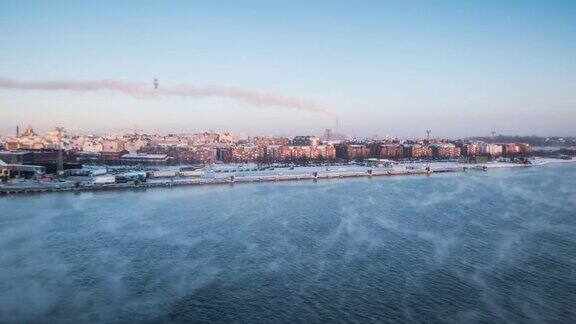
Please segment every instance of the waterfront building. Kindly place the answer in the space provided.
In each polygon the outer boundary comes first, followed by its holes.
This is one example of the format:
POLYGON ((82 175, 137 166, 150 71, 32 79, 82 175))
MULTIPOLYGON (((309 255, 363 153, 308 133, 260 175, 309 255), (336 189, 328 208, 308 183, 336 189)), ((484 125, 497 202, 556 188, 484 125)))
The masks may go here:
POLYGON ((217 148, 208 146, 198 146, 200 145, 192 147, 191 152, 191 162, 205 164, 209 164, 217 162, 217 148))
POLYGON ((453 144, 450 144, 442 143, 440 144, 434 144, 430 145, 432 156, 438 158, 446 158, 457 157, 461 155, 461 149, 453 144))
POLYGON ((0 151, 0 161, 1 161, 7 164, 19 164, 32 163, 34 160, 34 156, 32 152, 28 151, 0 151))
POLYGON ((326 160, 334 160, 336 157, 336 151, 334 146, 332 145, 320 145, 313 148, 312 157, 313 159, 326 160))
POLYGON ((524 143, 519 143, 517 144, 518 148, 518 153, 521 154, 528 154, 532 152, 532 148, 531 148, 530 144, 524 143))
POLYGON ((473 143, 463 144, 461 151, 461 154, 465 156, 476 156, 481 154, 481 147, 478 145, 473 143))
POLYGON ((344 143, 346 144, 339 145, 336 152, 338 157, 351 160, 356 160, 360 159, 362 160, 370 157, 370 148, 363 144, 358 144, 344 143))
POLYGON ((119 161, 125 164, 133 164, 156 165, 164 165, 169 164, 172 158, 165 154, 159 154, 137 153, 129 153, 121 156, 119 161))
POLYGON ((37 178, 45 173, 45 168, 41 166, 32 165, 14 164, 7 163, 0 159, 0 182, 6 182, 10 179, 15 177, 22 178, 37 178))
MULTIPOLYGON (((425 158, 448 158, 460 156, 509 156, 530 154, 531 150, 530 144, 516 143, 492 144, 480 142, 470 142, 466 140, 452 141, 446 139, 414 140, 400 141, 396 139, 376 139, 354 140, 333 145, 328 142, 322 143, 318 137, 309 135, 295 137, 291 139, 285 137, 249 136, 240 136, 235 138, 229 133, 206 132, 194 134, 149 135, 133 133, 108 136, 84 135, 67 135, 65 128, 60 127, 39 136, 30 125, 24 132, 15 137, 4 137, 2 141, 5 150, 46 151, 44 161, 55 160, 54 153, 61 149, 72 153, 83 152, 87 155, 75 155, 69 162, 85 161, 92 163, 97 159, 105 163, 128 163, 137 159, 137 153, 166 155, 170 159, 170 163, 213 163, 217 161, 226 162, 282 162, 312 160, 331 160, 337 158, 352 160, 362 160, 368 158, 387 158, 391 159, 410 158, 418 159, 425 158)), ((147 159, 142 159, 139 163, 146 163, 147 159)))
POLYGON ((217 161, 226 162, 231 162, 232 160, 232 146, 230 145, 218 145, 214 147, 215 153, 215 157, 217 161))
POLYGON ((403 156, 403 147, 399 144, 382 144, 384 145, 380 145, 379 156, 382 158, 392 158, 396 159, 404 157, 403 156))
POLYGON ((292 143, 293 146, 315 146, 319 145, 320 141, 319 137, 313 136, 308 135, 306 136, 297 136, 293 138, 292 143))
POLYGON ((502 145, 500 144, 490 144, 486 143, 481 146, 481 154, 483 155, 496 156, 501 156, 502 154, 502 145))
POLYGON ((249 162, 263 160, 264 156, 264 148, 260 146, 252 144, 244 144, 242 145, 233 146, 231 151, 232 157, 232 162, 249 162))
POLYGON ((124 141, 117 139, 105 139, 101 141, 102 149, 100 152, 101 158, 103 163, 108 164, 115 164, 120 162, 120 158, 124 155, 130 153, 124 149, 124 141))
POLYGON ((432 157, 432 151, 430 147, 428 146, 424 146, 420 144, 404 144, 402 145, 403 151, 403 157, 408 158, 413 158, 432 157))
POLYGON ((266 146, 265 147, 265 160, 269 162, 273 162, 280 161, 284 160, 284 157, 282 148, 287 146, 279 145, 268 145, 266 146))
POLYGON ((77 151, 79 152, 74 152, 74 160, 79 163, 86 163, 95 164, 101 161, 101 156, 99 152, 87 152, 77 151))

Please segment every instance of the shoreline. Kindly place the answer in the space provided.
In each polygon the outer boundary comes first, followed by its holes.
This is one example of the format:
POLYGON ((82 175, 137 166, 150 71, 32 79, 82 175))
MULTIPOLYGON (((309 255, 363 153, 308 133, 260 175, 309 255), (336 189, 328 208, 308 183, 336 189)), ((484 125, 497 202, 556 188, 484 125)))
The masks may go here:
POLYGON ((173 181, 155 182, 145 182, 137 184, 126 183, 103 185, 97 185, 78 187, 64 187, 66 188, 45 187, 0 188, 0 196, 20 194, 29 194, 55 192, 78 192, 91 191, 112 190, 129 189, 152 188, 167 188, 185 186, 228 185, 239 183, 253 183, 270 182, 293 181, 313 181, 333 179, 371 177, 394 176, 419 175, 429 175, 433 173, 464 172, 463 170, 449 169, 439 169, 429 172, 422 170, 390 171, 368 173, 352 172, 333 174, 318 174, 316 177, 311 174, 249 177, 237 177, 232 180, 228 178, 197 179, 173 181))
POLYGON ((151 188, 166 188, 186 186, 222 185, 240 183, 276 182, 285 181, 313 181, 335 179, 350 178, 398 176, 423 175, 429 176, 435 173, 444 173, 477 171, 484 172, 492 170, 516 168, 521 167, 536 167, 554 164, 574 163, 576 160, 542 160, 532 164, 514 164, 508 163, 496 164, 474 165, 473 166, 465 165, 454 167, 433 168, 429 171, 422 169, 389 170, 379 169, 367 169, 366 172, 350 171, 346 171, 334 173, 323 173, 319 172, 315 175, 311 173, 307 173, 287 175, 269 175, 234 177, 218 178, 204 178, 174 179, 150 182, 144 182, 136 184, 132 183, 122 183, 98 185, 80 186, 81 187, 69 186, 62 187, 52 186, 39 187, 35 186, 25 187, 0 187, 0 196, 5 196, 25 194, 34 194, 54 192, 77 192, 111 190, 151 188))

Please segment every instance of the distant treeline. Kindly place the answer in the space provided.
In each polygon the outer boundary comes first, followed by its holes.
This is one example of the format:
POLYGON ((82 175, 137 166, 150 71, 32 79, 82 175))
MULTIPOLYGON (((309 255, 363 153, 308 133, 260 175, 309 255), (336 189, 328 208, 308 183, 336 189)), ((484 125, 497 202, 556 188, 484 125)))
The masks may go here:
POLYGON ((527 143, 533 146, 576 146, 576 137, 555 137, 527 136, 499 135, 492 137, 471 137, 466 139, 470 140, 474 140, 483 141, 489 143, 527 143))

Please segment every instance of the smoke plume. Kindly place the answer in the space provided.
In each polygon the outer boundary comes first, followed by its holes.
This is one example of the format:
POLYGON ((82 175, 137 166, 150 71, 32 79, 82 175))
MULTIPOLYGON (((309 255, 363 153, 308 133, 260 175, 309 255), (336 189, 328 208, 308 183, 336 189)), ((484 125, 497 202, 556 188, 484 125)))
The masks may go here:
POLYGON ((222 97, 242 101, 258 107, 276 107, 319 112, 333 116, 333 112, 328 108, 320 104, 306 100, 298 98, 275 93, 264 93, 240 88, 220 86, 207 86, 197 87, 185 85, 181 85, 173 87, 169 87, 161 85, 158 89, 154 89, 153 84, 127 82, 112 80, 97 80, 81 81, 63 80, 41 81, 22 81, 6 78, 0 78, 0 89, 33 90, 56 91, 91 92, 106 91, 112 91, 143 99, 163 97, 165 96, 197 98, 210 97, 222 97))

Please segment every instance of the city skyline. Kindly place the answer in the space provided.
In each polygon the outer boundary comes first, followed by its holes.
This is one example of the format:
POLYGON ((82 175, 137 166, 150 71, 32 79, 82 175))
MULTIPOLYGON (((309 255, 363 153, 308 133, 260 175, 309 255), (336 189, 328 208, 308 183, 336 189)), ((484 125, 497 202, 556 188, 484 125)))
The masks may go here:
POLYGON ((0 0, 0 271, 0 323, 106 323, 127 322, 188 323, 575 323, 576 239, 576 0, 440 0, 219 0, 97 0, 0 0))
POLYGON ((63 126, 56 126, 45 128, 37 128, 31 123, 23 125, 16 125, 12 130, 5 133, 0 133, 0 140, 5 139, 11 139, 22 137, 24 133, 30 130, 34 131, 34 136, 39 136, 61 130, 65 132, 70 136, 85 136, 108 137, 131 135, 144 136, 185 136, 205 133, 222 134, 229 134, 240 139, 245 139, 255 137, 263 137, 290 138, 298 136, 314 136, 324 138, 332 136, 332 140, 345 141, 364 140, 424 140, 429 139, 444 140, 460 140, 486 138, 507 138, 514 137, 548 139, 567 139, 571 140, 576 138, 576 136, 564 136, 552 135, 548 136, 512 134, 504 134, 494 131, 484 134, 480 134, 469 136, 454 137, 444 136, 437 136, 433 130, 428 129, 412 136, 398 136, 393 134, 381 133, 368 136, 358 136, 355 134, 348 134, 338 131, 338 128, 329 128, 313 130, 308 132, 277 133, 273 133, 242 131, 233 131, 229 129, 205 129, 178 131, 166 131, 142 129, 137 125, 98 132, 92 132, 87 130, 77 129, 69 129, 63 126))
POLYGON ((425 129, 432 129, 435 136, 453 138, 487 135, 494 131, 503 134, 558 136, 574 136, 572 125, 576 117, 574 86, 576 82, 576 45, 572 40, 576 30, 576 4, 569 2, 501 2, 464 3, 449 1, 433 4, 426 2, 365 2, 358 4, 343 2, 318 3, 292 2, 192 3, 172 1, 169 6, 155 2, 122 2, 75 3, 70 1, 26 2, 7 1, 0 4, 0 39, 4 47, 0 54, 0 78, 25 82, 115 80, 119 82, 144 84, 153 89, 153 79, 159 79, 159 89, 186 85, 199 88, 242 89, 258 94, 278 94, 285 98, 295 98, 330 108, 333 116, 311 110, 285 109, 274 104, 256 105, 252 102, 223 96, 144 98, 132 97, 108 90, 85 92, 0 89, 0 134, 12 134, 16 125, 24 127, 30 123, 43 132, 62 125, 70 130, 100 133, 128 130, 136 126, 149 132, 182 133, 211 129, 274 135, 316 134, 327 128, 334 128, 338 117, 342 132, 359 137, 387 134, 400 137, 423 137, 425 129))

